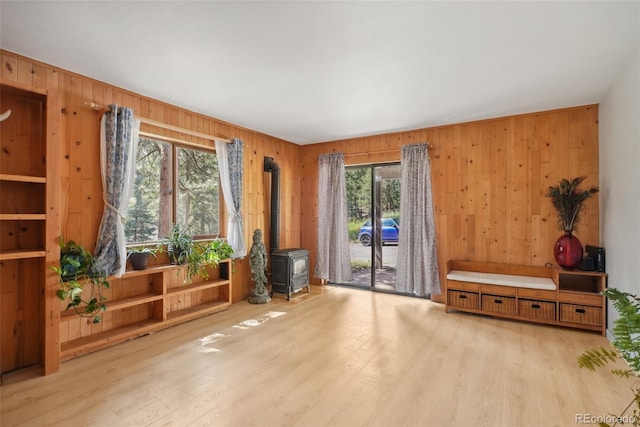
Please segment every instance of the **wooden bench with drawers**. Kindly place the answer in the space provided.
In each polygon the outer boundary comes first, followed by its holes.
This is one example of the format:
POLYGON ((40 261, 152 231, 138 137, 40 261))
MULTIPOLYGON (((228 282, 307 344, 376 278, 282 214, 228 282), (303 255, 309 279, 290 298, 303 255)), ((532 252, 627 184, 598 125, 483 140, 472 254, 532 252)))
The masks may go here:
POLYGON ((528 266, 458 260, 449 260, 447 266, 447 289, 446 312, 453 310, 561 326, 597 331, 606 336, 606 300, 600 293, 606 288, 606 274, 597 272, 567 271, 551 267, 528 266))

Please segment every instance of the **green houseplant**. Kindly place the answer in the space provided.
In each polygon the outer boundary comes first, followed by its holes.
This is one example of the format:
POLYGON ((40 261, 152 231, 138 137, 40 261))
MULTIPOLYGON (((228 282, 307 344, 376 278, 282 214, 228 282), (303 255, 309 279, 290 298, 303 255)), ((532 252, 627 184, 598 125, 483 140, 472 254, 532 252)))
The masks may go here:
POLYGON ((221 260, 229 258, 233 254, 233 250, 224 239, 216 239, 206 242, 196 242, 191 235, 188 234, 187 228, 182 228, 178 224, 174 224, 171 231, 165 238, 169 255, 172 263, 185 266, 185 282, 190 282, 193 276, 198 275, 208 278, 208 272, 205 266, 216 267, 221 260))
POLYGON ((586 351, 578 356, 578 364, 581 368, 585 368, 593 371, 598 367, 603 367, 609 363, 622 358, 629 364, 629 369, 613 369, 612 373, 617 376, 635 379, 631 389, 632 397, 629 403, 620 415, 611 415, 614 421, 611 425, 605 422, 598 423, 602 426, 614 426, 625 420, 632 422, 634 426, 640 425, 640 300, 637 296, 612 288, 604 290, 603 294, 610 299, 620 316, 614 323, 613 330, 615 337, 612 343, 616 350, 610 350, 603 347, 586 351), (627 412, 633 408, 631 415, 627 412))
POLYGON ((171 263, 181 265, 186 264, 194 249, 195 245, 193 237, 188 232, 188 228, 184 228, 177 224, 173 224, 169 233, 165 237, 165 242, 167 245, 167 252, 169 255, 171 263))
POLYGON ((136 246, 127 248, 128 257, 131 264, 131 267, 135 270, 143 270, 147 268, 148 261, 150 257, 156 258, 158 256, 155 254, 161 250, 159 247, 140 246, 136 246))
POLYGON ((59 275, 60 288, 57 292, 57 296, 64 301, 68 301, 66 309, 74 309, 80 316, 88 318, 94 323, 99 323, 101 319, 101 312, 106 311, 105 299, 103 292, 104 288, 109 288, 109 284, 104 273, 95 270, 95 259, 92 254, 72 240, 65 242, 61 239, 60 266, 51 268, 59 275), (86 286, 89 290, 88 296, 82 297, 86 286))

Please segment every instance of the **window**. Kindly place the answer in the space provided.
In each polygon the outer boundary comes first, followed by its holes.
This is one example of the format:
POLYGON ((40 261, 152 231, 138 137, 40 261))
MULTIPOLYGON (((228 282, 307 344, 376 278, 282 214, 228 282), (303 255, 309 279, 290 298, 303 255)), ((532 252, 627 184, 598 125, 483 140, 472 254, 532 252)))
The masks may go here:
POLYGON ((172 223, 178 223, 189 228, 190 233, 196 237, 211 237, 219 235, 220 200, 217 158, 214 152, 183 147, 160 141, 141 138, 138 145, 136 161, 136 175, 125 226, 125 233, 128 243, 137 243, 159 241, 170 232, 172 223))
POLYGON ((178 148, 177 177, 178 184, 177 189, 177 223, 190 226, 191 234, 197 236, 213 236, 219 234, 219 187, 217 159, 215 153, 183 148, 178 148))

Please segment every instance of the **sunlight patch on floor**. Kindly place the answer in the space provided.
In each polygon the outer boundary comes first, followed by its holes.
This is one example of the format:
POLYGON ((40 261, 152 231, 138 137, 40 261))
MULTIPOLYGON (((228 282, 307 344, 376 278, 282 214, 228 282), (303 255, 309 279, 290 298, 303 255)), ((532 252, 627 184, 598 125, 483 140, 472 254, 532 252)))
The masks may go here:
MULTIPOLYGON (((219 348, 213 346, 222 339, 232 335, 229 333, 223 333, 215 332, 199 339, 200 344, 198 347, 198 351, 203 353, 220 352, 219 348)), ((277 318, 287 313, 284 312, 269 311, 265 315, 255 318, 246 320, 232 326, 231 329, 237 329, 246 330, 263 324, 273 318, 277 318)))

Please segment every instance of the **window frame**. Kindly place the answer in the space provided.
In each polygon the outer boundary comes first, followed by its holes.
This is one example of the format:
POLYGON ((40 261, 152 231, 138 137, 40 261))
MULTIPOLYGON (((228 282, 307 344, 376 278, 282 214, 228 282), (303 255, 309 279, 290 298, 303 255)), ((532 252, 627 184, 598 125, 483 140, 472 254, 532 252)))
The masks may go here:
MULTIPOLYGON (((215 156, 217 161, 217 153, 214 147, 206 145, 184 141, 180 141, 174 138, 154 134, 150 134, 141 132, 139 138, 153 141, 159 144, 169 144, 171 152, 171 186, 170 190, 171 194, 171 225, 176 223, 178 215, 178 191, 179 179, 178 170, 179 166, 178 149, 182 149, 209 153, 215 156)), ((227 232, 227 212, 220 181, 219 168, 217 177, 218 185, 218 235, 191 235, 197 241, 210 241, 219 238, 226 238, 227 232)), ((158 236, 158 240, 154 241, 136 242, 127 242, 127 246, 132 246, 157 243, 162 243, 164 236, 158 236)))

